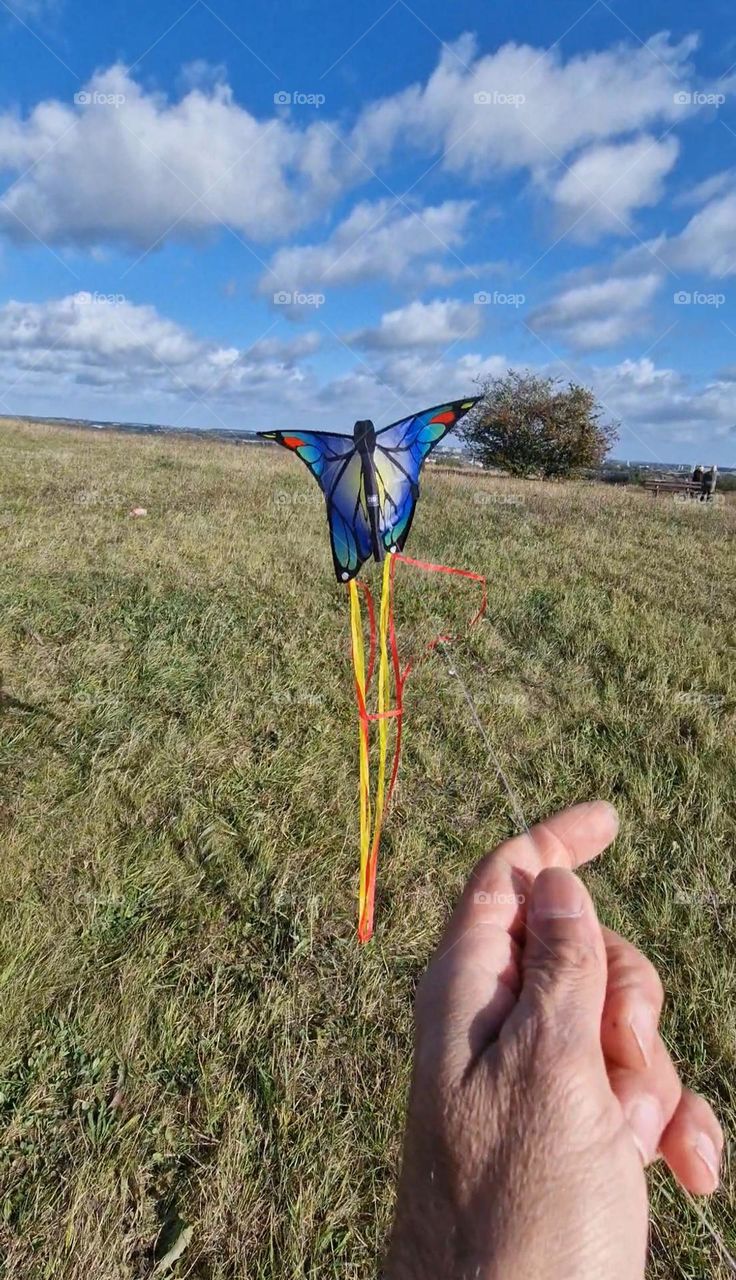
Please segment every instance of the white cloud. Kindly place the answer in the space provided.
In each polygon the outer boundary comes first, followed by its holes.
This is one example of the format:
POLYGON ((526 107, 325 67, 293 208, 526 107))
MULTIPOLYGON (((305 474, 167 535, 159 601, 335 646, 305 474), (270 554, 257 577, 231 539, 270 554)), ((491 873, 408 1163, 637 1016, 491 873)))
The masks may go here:
MULTIPOLYGON (((673 285, 676 285, 676 272, 694 273, 696 284, 736 274, 736 171, 722 171, 689 190, 687 202, 701 205, 681 230, 670 234, 662 234, 647 242, 629 249, 616 262, 616 271, 634 273, 651 269, 653 259, 673 269, 673 285)), ((686 203, 684 198, 674 202, 680 205, 686 203)))
POLYGON ((299 423, 327 429, 348 430, 357 416, 373 416, 375 421, 389 421, 449 396, 473 393, 477 378, 505 371, 508 362, 504 356, 471 353, 457 360, 417 351, 383 353, 375 363, 358 359, 349 373, 320 384, 308 361, 321 344, 319 333, 303 333, 285 340, 270 332, 245 350, 204 340, 146 305, 81 293, 44 303, 10 302, 0 308, 0 412, 45 413, 190 425, 287 427, 299 423))
MULTIPOLYGON (((736 438, 736 383, 723 378, 696 384, 672 368, 658 367, 650 356, 606 366, 551 361, 533 368, 535 372, 553 374, 565 382, 573 377, 594 388, 603 405, 605 417, 621 420, 622 428, 618 453, 633 458, 670 461, 674 449, 688 443, 717 458, 720 440, 736 438)), ((381 422, 408 413, 445 396, 472 394, 485 378, 505 375, 510 365, 520 366, 499 353, 485 356, 473 353, 460 358, 436 361, 421 352, 395 354, 378 363, 371 375, 363 368, 330 385, 329 395, 367 406, 379 404, 381 422)))
POLYGON ((115 242, 145 250, 165 238, 192 238, 222 223, 262 241, 289 234, 317 215, 345 184, 349 157, 319 121, 300 128, 282 118, 260 121, 234 101, 230 89, 221 82, 191 89, 177 102, 169 102, 163 95, 145 92, 121 66, 96 74, 81 93, 82 103, 42 102, 23 120, 11 115, 0 116, 0 167, 20 171, 0 206, 0 229, 20 241, 37 237, 44 242, 92 246, 98 242, 115 242))
POLYGON ((448 263, 427 261, 420 270, 416 278, 417 285, 429 288, 447 288, 461 281, 473 281, 473 291, 479 291, 481 284, 485 289, 488 281, 513 278, 513 267, 511 263, 502 260, 494 261, 486 261, 464 264, 456 258, 451 258, 448 263))
POLYGON ((279 250, 273 257, 269 271, 260 280, 260 292, 325 289, 356 284, 375 279, 393 282, 399 280, 416 261, 457 249, 462 243, 473 204, 469 201, 447 201, 440 205, 412 210, 388 198, 378 202, 360 202, 324 242, 279 250))
POLYGON ((652 456, 666 462, 673 445, 684 443, 713 448, 715 440, 736 435, 736 385, 725 379, 717 379, 699 386, 692 386, 689 379, 674 369, 657 367, 649 356, 635 360, 625 360, 617 365, 590 370, 590 375, 598 393, 608 409, 620 418, 624 426, 620 448, 641 459, 647 454, 638 448, 646 436, 652 456))
POLYGON ((640 47, 625 43, 603 51, 582 53, 564 61, 558 48, 545 51, 526 45, 506 44, 493 53, 478 56, 474 42, 466 36, 454 49, 444 51, 438 66, 424 86, 417 85, 368 107, 356 125, 351 143, 374 164, 387 156, 399 140, 429 151, 444 151, 444 167, 455 172, 469 171, 476 179, 487 179, 490 169, 516 170, 526 167, 541 174, 583 146, 637 133, 653 124, 675 121, 692 112, 674 101, 674 92, 688 68, 688 58, 698 43, 693 36, 674 44, 664 32, 640 47))
POLYGON ((539 308, 530 315, 528 323, 535 332, 558 334, 564 342, 576 350, 598 350, 613 346, 644 328, 647 320, 645 309, 652 300, 662 281, 662 275, 651 272, 645 275, 612 277, 599 281, 577 285, 562 292, 550 302, 539 308))
POLYGON ((244 393, 270 384, 281 392, 306 378, 297 361, 317 350, 319 335, 305 334, 284 343, 268 335, 245 350, 204 341, 147 305, 138 305, 122 297, 103 297, 83 292, 45 303, 9 302, 0 308, 0 367, 5 385, 1 395, 8 396, 13 383, 25 393, 41 387, 53 388, 59 410, 67 401, 72 388, 93 387, 104 393, 122 392, 138 397, 203 397, 211 404, 230 399, 241 400, 244 393))
MULTIPOLYGON (((285 341, 271 332, 245 350, 207 341, 156 312, 156 308, 79 294, 46 303, 9 302, 0 309, 0 412, 36 412, 214 426, 289 427, 297 423, 347 431, 356 417, 371 416, 377 422, 386 422, 448 397, 472 394, 484 378, 505 374, 511 362, 505 355, 471 352, 456 359, 419 348, 380 352, 377 360, 357 360, 350 372, 321 384, 307 362, 319 345, 319 335, 307 332, 285 341)), ((650 356, 601 367, 552 361, 539 369, 593 385, 609 413, 623 419, 622 450, 633 457, 657 456, 667 460, 674 445, 688 442, 705 455, 718 455, 718 441, 736 438, 736 382, 728 369, 704 385, 694 385, 674 369, 657 367, 650 356)))
POLYGON ((346 336, 346 343, 369 350, 393 350, 418 348, 447 347, 462 339, 475 335, 481 327, 482 317, 477 306, 450 299, 435 299, 427 303, 415 301, 406 306, 383 314, 377 326, 360 330, 346 336))
MULTIPOLYGON (((366 107, 352 131, 325 116, 274 108, 269 118, 258 118, 236 102, 220 68, 199 60, 182 72, 183 95, 176 100, 143 89, 121 65, 96 73, 82 91, 86 104, 55 100, 41 102, 24 118, 8 112, 0 118, 0 166, 17 175, 0 210, 0 229, 17 240, 88 247, 112 243, 140 251, 170 239, 195 239, 223 223, 263 243, 290 236, 329 211, 338 195, 370 178, 399 145, 408 145, 429 158, 442 155, 442 167, 489 186, 508 172, 526 170, 547 190, 572 158, 576 178, 599 186, 608 180, 604 145, 693 113, 674 102, 673 85, 685 74, 694 39, 675 44, 662 34, 643 47, 629 43, 564 59, 559 51, 509 44, 481 56, 468 36, 456 46, 464 65, 447 49, 427 81, 366 107)), ((615 188, 614 207, 622 215, 657 198, 658 182, 674 160, 674 142, 657 143, 635 177, 615 188)), ((581 197, 573 178, 559 180, 555 193, 558 204, 577 211, 581 197)))
POLYGON ((583 152, 555 183, 552 193, 565 230, 579 240, 593 240, 602 233, 627 234, 632 213, 639 208, 657 204, 662 195, 663 179, 674 165, 679 149, 678 141, 672 137, 657 141, 646 134, 619 145, 610 144, 595 146, 583 152))
POLYGON ((694 186, 688 188, 677 196, 673 202, 676 205, 701 205, 709 202, 715 197, 733 189, 736 184, 736 170, 730 169, 717 172, 694 186))
MULTIPOLYGON (((506 373, 510 364, 507 357, 498 354, 486 355, 471 353, 456 359, 436 358, 423 352, 414 351, 389 355, 372 366, 360 362, 345 375, 326 384, 319 393, 319 399, 327 407, 333 407, 335 403, 361 406, 377 422, 387 422, 448 398, 475 394, 479 380, 506 373)), ((361 416, 356 407, 356 416, 361 416)))
POLYGON ((259 340, 247 349, 247 355, 254 360, 270 360, 274 359, 290 363, 306 356, 314 354, 320 347, 323 339, 319 333, 311 331, 286 340, 270 337, 265 337, 259 340))
POLYGON ((736 191, 732 190, 711 201, 695 214, 681 233, 668 241, 664 241, 658 249, 659 254, 676 268, 698 271, 702 271, 711 277, 721 277, 736 274, 736 191))

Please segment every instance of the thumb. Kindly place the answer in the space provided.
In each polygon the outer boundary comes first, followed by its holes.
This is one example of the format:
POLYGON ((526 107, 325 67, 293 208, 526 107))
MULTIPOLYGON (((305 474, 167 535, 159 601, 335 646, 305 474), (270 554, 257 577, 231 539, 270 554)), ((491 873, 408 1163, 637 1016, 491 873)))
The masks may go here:
POLYGON ((519 1016, 536 1015, 535 1019, 553 1038, 555 1049, 560 1050, 571 1041, 576 1047, 594 1049, 600 1057, 600 1030, 607 978, 606 952, 594 905, 583 883, 569 869, 554 867, 543 870, 534 882, 528 904, 525 943, 522 966, 523 984, 518 1006, 519 1016))

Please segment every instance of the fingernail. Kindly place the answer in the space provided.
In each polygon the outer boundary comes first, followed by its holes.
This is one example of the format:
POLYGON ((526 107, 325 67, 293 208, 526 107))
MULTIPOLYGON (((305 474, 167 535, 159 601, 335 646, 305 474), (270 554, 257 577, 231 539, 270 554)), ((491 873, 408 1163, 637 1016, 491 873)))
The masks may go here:
POLYGON ((650 1094, 637 1098, 626 1112, 626 1117, 636 1146, 645 1165, 651 1162, 655 1157, 664 1125, 662 1111, 656 1099, 650 1094))
POLYGON ((713 1178, 715 1187, 719 1184, 720 1176, 719 1170, 720 1158, 712 1139, 702 1130, 698 1134, 694 1144, 694 1150, 713 1178))
POLYGON ((629 1028, 638 1048, 644 1066, 649 1068, 657 1021, 656 1013, 650 1005, 640 1005, 631 1015, 628 1020, 629 1028))
POLYGON ((561 868, 554 868, 534 881, 531 914, 537 920, 580 917, 583 912, 583 900, 579 884, 572 873, 561 868))

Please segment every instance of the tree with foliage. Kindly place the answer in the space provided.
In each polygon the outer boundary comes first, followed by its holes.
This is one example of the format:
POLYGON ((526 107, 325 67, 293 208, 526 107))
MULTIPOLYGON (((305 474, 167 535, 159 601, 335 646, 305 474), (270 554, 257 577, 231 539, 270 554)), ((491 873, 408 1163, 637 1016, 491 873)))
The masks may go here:
POLYGON ((481 385, 482 400, 460 429, 473 457, 485 466, 501 468, 515 475, 540 475, 544 477, 564 477, 580 467, 599 467, 619 434, 616 424, 602 422, 602 410, 592 390, 572 382, 565 386, 558 379, 510 370, 506 376, 491 378, 481 385))

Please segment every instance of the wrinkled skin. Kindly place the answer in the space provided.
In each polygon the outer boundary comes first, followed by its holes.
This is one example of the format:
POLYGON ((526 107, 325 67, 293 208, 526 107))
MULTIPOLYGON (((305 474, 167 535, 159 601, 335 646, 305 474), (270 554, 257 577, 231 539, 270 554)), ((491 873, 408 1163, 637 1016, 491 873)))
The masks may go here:
POLYGON ((661 1155, 684 1188, 697 1195, 716 1190, 723 1138, 709 1104, 684 1088, 657 1030, 664 992, 655 969, 633 946, 599 924, 592 901, 573 869, 606 849, 618 830, 615 810, 602 802, 567 809, 503 845, 477 866, 417 992, 414 1068, 396 1215, 385 1276, 395 1280, 643 1280, 647 1245, 648 1205, 644 1166, 661 1155))

